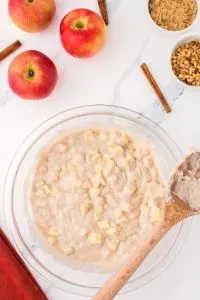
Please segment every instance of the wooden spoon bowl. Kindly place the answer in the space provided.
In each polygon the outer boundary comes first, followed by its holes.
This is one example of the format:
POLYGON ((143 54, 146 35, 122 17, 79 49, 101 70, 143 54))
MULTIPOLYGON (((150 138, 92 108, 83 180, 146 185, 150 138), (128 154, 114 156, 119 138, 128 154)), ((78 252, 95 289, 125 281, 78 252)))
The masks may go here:
POLYGON ((113 299, 138 268, 150 252, 171 228, 178 223, 183 220, 194 215, 200 214, 200 212, 192 209, 186 201, 179 199, 174 190, 178 177, 180 178, 181 173, 183 177, 186 176, 190 176, 191 173, 195 171, 196 178, 200 178, 200 152, 196 152, 188 156, 178 167, 172 177, 170 184, 169 203, 166 204, 163 215, 162 221, 158 229, 147 242, 138 249, 137 255, 131 256, 124 266, 117 271, 103 286, 97 293, 93 298, 93 300, 109 300, 113 299))

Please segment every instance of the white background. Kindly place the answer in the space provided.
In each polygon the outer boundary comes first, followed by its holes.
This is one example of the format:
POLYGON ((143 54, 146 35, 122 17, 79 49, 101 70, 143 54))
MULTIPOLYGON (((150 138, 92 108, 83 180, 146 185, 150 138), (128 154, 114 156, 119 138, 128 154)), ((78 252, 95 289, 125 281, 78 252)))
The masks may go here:
MULTIPOLYGON (((73 8, 85 7, 98 11, 96 0, 57 0, 57 12, 53 23, 43 33, 29 34, 23 32, 13 25, 8 15, 7 8, 7 1, 0 1, 0 50, 18 38, 22 41, 23 46, 18 52, 29 49, 37 49, 46 54, 54 60, 57 66, 59 74, 59 82, 52 96, 46 100, 39 102, 23 101, 9 91, 7 80, 7 71, 9 63, 16 53, 0 63, 0 135, 1 139, 0 148, 0 190, 2 199, 5 176, 10 162, 18 146, 30 132, 41 122, 60 111, 75 106, 100 103, 113 104, 127 107, 150 116, 153 120, 158 122, 176 142, 184 154, 200 145, 200 99, 199 92, 184 91, 175 85, 169 71, 169 57, 172 49, 181 34, 167 35, 160 32, 148 22, 146 12, 147 0, 108 0, 110 23, 108 30, 108 41, 101 53, 95 57, 87 60, 79 60, 71 57, 63 50, 59 40, 59 24, 63 16, 73 8), (149 85, 138 67, 143 61, 147 62, 173 107, 173 113, 167 116, 157 104, 157 100, 149 85)), ((200 299, 199 277, 200 267, 200 218, 195 217, 191 230, 183 249, 171 266, 155 280, 144 287, 128 295, 116 298, 125 300, 132 299, 137 300, 152 299, 156 300, 160 299, 165 300, 171 299, 194 300, 200 299)), ((68 294, 51 287, 41 279, 39 280, 49 299, 60 300, 64 299, 77 300, 86 299, 68 294)), ((2 211, 0 207, 0 223, 4 228, 2 211)), ((199 21, 193 30, 200 33, 199 21)))

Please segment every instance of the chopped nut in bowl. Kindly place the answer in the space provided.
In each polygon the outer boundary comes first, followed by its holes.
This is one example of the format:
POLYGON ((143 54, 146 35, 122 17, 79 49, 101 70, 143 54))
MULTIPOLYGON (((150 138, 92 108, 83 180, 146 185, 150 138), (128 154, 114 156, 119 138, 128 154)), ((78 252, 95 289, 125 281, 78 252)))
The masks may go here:
POLYGON ((152 23, 163 32, 173 33, 171 34, 177 33, 184 32, 191 28, 197 21, 199 16, 199 1, 195 0, 149 0, 148 2, 147 13, 152 23))
POLYGON ((193 88, 193 90, 199 90, 196 88, 200 87, 200 36, 194 33, 183 37, 179 40, 174 48, 170 57, 170 68, 172 72, 172 75, 178 83, 182 85, 187 88, 193 88))

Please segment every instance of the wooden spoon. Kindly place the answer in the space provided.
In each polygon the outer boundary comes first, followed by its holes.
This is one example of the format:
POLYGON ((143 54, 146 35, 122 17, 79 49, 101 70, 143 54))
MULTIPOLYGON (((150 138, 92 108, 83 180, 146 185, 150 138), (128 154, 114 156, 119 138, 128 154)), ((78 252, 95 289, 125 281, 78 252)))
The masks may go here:
POLYGON ((113 299, 126 283, 151 251, 156 245, 171 228, 178 223, 191 216, 195 215, 200 214, 200 211, 196 211, 190 207, 185 199, 181 200, 175 192, 175 188, 177 183, 178 178, 186 176, 191 176, 191 173, 195 174, 196 178, 200 178, 200 152, 196 152, 189 155, 185 160, 176 170, 174 174, 170 183, 169 194, 170 202, 166 204, 164 211, 163 218, 161 224, 158 229, 153 235, 149 241, 138 249, 137 256, 135 254, 129 258, 125 265, 121 268, 104 284, 93 298, 93 300, 109 300, 113 299))

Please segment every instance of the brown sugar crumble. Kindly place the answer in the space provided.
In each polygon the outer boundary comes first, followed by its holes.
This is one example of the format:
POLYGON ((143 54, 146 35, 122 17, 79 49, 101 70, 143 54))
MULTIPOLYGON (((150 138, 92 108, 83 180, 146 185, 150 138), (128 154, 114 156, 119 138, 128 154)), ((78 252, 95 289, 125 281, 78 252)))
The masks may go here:
POLYGON ((189 85, 196 86, 200 86, 200 41, 194 40, 183 44, 176 48, 175 52, 173 53, 171 61, 173 70, 178 79, 184 82, 189 85))
POLYGON ((196 17, 198 8, 196 0, 150 0, 149 3, 149 11, 152 18, 155 23, 161 27, 167 30, 172 31, 178 31, 183 30, 190 26, 194 21, 196 17))

